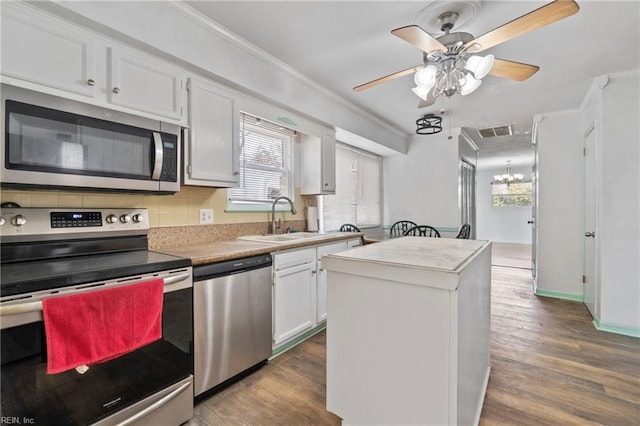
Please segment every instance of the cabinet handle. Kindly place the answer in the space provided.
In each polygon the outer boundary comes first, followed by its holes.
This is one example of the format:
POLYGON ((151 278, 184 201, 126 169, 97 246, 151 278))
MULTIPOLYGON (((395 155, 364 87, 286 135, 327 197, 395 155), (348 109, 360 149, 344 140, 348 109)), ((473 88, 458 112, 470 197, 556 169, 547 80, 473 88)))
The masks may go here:
POLYGON ((585 237, 588 237, 595 238, 595 232, 585 232, 585 237))
POLYGON ((89 86, 93 86, 95 85, 95 81, 93 79, 89 79, 88 78, 87 83, 89 86))
POLYGON ((116 94, 120 93, 120 89, 118 87, 114 87, 113 89, 113 93, 117 93, 116 94))
POLYGON ((235 176, 236 174, 236 176, 240 174, 240 172, 239 171, 235 171, 234 174, 235 176))

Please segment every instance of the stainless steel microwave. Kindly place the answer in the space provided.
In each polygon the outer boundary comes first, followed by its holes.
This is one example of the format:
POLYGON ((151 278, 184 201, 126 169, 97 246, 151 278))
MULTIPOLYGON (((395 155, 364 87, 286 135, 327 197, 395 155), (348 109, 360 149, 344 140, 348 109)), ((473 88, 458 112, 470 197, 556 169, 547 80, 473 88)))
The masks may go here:
POLYGON ((1 87, 2 113, 2 139, 0 181, 3 188, 39 188, 111 191, 141 191, 157 193, 174 193, 180 190, 180 126, 125 113, 4 84, 1 87))

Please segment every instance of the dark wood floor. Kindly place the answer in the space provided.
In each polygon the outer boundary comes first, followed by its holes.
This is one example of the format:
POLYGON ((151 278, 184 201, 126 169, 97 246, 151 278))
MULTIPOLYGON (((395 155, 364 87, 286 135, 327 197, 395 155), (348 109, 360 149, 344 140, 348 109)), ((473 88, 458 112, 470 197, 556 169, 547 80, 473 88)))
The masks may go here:
MULTIPOLYGON (((492 271, 492 322, 491 373, 481 418, 480 425, 571 425, 640 425, 640 339, 595 330, 585 306, 581 303, 538 297, 532 294, 531 273, 526 269, 493 266, 492 271)), ((340 423, 340 419, 325 410, 325 333, 322 332, 280 356, 252 375, 196 405, 194 418, 187 425, 332 425, 340 423)))

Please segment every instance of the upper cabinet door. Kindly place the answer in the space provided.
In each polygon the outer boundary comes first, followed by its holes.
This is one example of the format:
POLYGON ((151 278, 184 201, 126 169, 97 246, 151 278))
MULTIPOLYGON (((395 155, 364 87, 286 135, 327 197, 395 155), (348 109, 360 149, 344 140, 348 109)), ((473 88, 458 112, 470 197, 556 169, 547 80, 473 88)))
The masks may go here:
MULTIPOLYGON (((40 13, 24 8, 17 9, 17 5, 8 2, 2 4, 1 40, 2 56, 1 75, 29 83, 34 83, 48 87, 89 97, 93 97, 95 93, 95 84, 98 79, 94 74, 94 40, 86 34, 68 25, 64 25, 57 21, 43 19, 40 13)), ((29 85, 14 81, 13 83, 28 87, 29 85)))
POLYGON ((217 85, 212 82, 197 78, 190 78, 189 83, 189 136, 185 143, 185 170, 183 184, 189 184, 218 187, 232 187, 237 186, 239 179, 239 111, 233 92, 217 85))
POLYGON ((306 135, 301 136, 301 166, 302 170, 301 183, 301 195, 307 195, 330 194, 335 194, 335 148, 336 144, 335 133, 334 129, 323 129, 321 137, 306 135))
POLYGON ((322 169, 321 167, 322 175, 322 192, 335 193, 336 188, 335 169, 335 151, 336 139, 334 130, 324 130, 321 141, 322 169))
POLYGON ((107 89, 109 102, 116 105, 176 120, 181 120, 183 113, 182 103, 184 88, 184 72, 168 64, 132 51, 111 47, 109 49, 110 83, 107 89))

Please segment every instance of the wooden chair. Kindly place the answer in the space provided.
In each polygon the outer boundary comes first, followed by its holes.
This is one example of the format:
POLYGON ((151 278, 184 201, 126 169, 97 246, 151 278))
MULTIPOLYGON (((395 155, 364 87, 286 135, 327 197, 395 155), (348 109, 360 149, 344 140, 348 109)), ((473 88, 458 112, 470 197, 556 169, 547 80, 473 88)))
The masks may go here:
POLYGON ((416 236, 431 237, 435 237, 440 238, 441 236, 439 232, 436 228, 426 225, 420 225, 413 227, 405 232, 403 236, 416 236))
POLYGON ((414 227, 418 225, 411 221, 406 220, 402 220, 394 223, 390 229, 390 238, 394 238, 404 236, 405 232, 414 227))
POLYGON ((352 224, 344 224, 340 227, 339 231, 342 232, 361 232, 359 228, 356 226, 352 224))
POLYGON ((468 223, 464 223, 466 224, 463 224, 455 238, 460 239, 469 239, 470 235, 470 226, 468 223))

